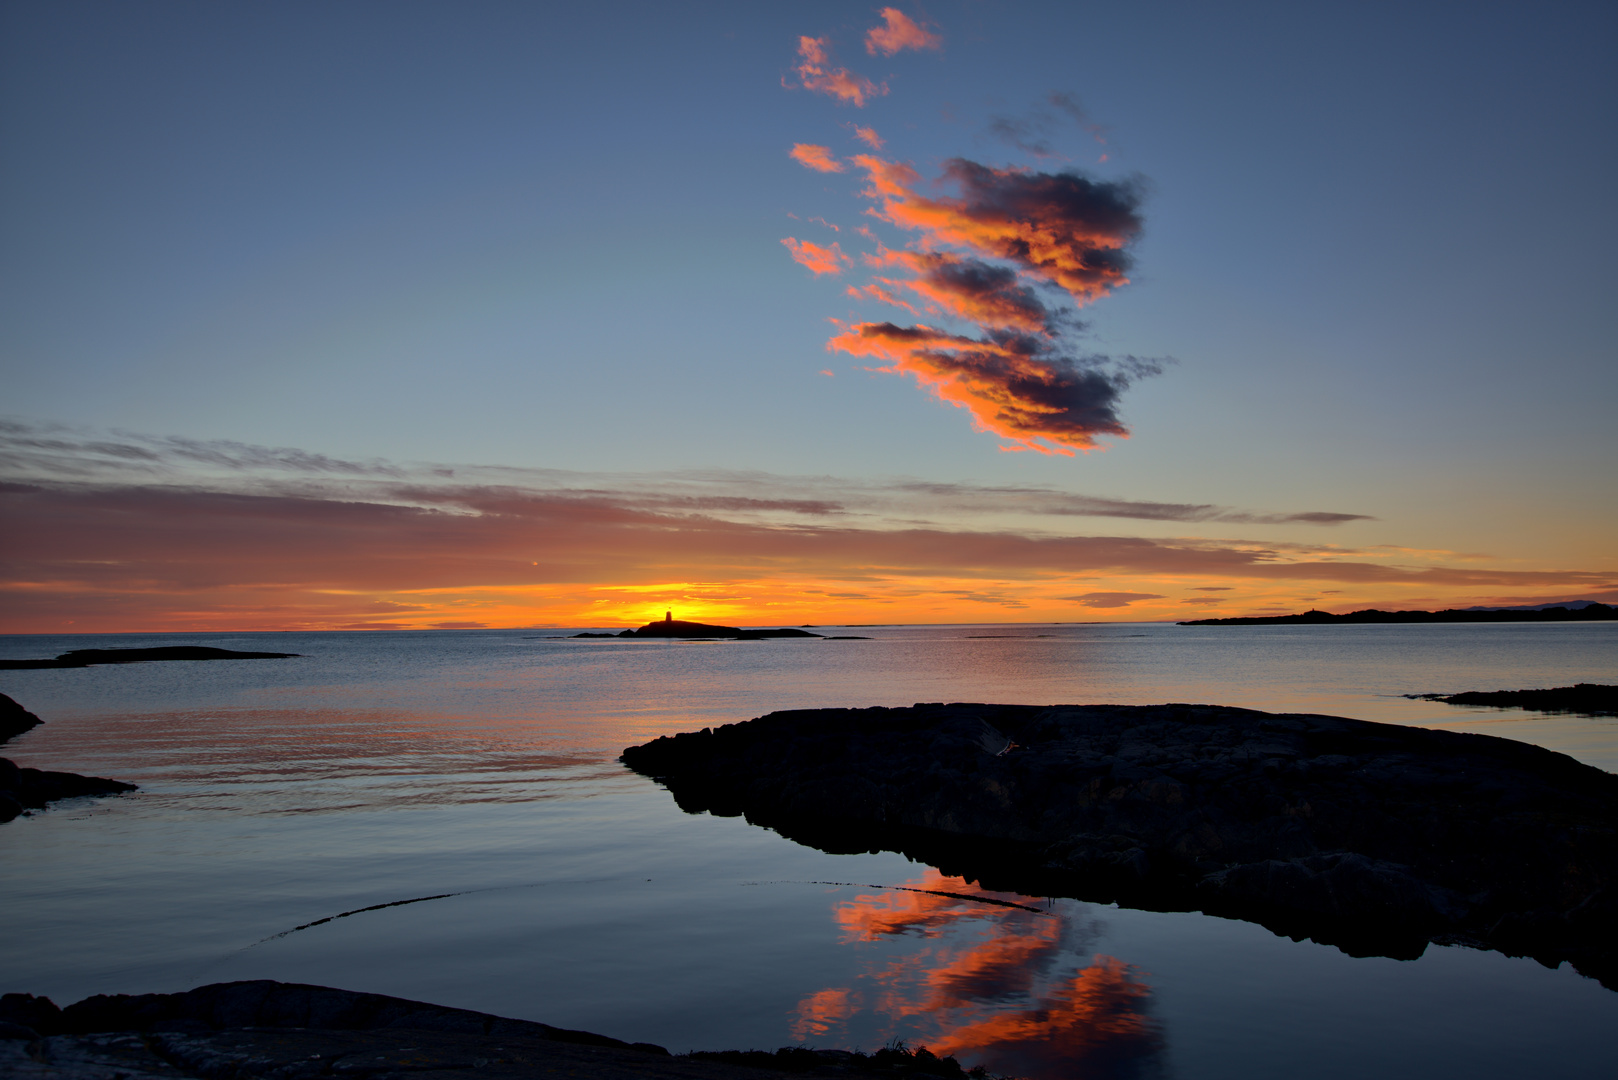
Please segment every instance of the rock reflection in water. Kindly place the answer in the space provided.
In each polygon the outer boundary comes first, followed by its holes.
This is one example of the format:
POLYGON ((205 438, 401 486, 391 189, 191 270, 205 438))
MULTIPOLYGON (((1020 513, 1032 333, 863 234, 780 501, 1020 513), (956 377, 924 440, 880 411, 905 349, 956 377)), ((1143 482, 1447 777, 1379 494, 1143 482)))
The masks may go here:
POLYGON ((1163 1033, 1151 1015, 1151 987, 1136 968, 1113 957, 1091 953, 1098 931, 1069 904, 1043 913, 939 894, 944 892, 1016 900, 1023 898, 980 890, 930 869, 922 878, 905 883, 906 890, 859 894, 834 909, 844 944, 872 952, 849 986, 823 988, 800 1001, 791 1031, 798 1040, 812 1045, 850 1045, 864 1036, 886 1041, 897 1038, 993 1071, 1029 1077, 1136 1077, 1162 1072, 1163 1033))

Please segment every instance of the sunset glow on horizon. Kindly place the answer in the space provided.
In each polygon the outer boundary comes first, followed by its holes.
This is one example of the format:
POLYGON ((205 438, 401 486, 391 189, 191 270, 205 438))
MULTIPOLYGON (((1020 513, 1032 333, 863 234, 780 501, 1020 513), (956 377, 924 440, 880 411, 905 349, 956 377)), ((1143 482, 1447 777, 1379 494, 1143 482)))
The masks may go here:
POLYGON ((1615 153, 1609 10, 1574 5, 1565 24, 1487 5, 1461 27, 1438 5, 1391 16, 1278 6, 1159 19, 1133 9, 825 4, 783 11, 632 5, 619 13, 378 6, 138 9, 74 2, 14 7, 2 39, 11 91, 4 338, 10 410, 0 422, 0 633, 639 626, 664 614, 729 625, 1158 621, 1300 612, 1618 601, 1618 451, 1610 177, 1615 153), (1535 116, 1531 149, 1505 145, 1501 116, 1535 116))

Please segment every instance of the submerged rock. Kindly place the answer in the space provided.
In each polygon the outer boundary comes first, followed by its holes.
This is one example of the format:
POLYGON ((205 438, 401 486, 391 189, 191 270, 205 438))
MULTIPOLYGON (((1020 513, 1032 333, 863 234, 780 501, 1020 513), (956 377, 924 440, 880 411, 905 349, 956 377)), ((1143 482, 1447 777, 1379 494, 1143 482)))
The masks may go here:
POLYGON ((1305 714, 1276 714, 1204 705, 1051 707, 940 704, 901 708, 801 710, 658 740, 623 751, 623 763, 664 783, 685 811, 744 816, 794 839, 833 852, 894 850, 997 889, 1163 910, 1196 910, 1260 923, 1279 933, 1331 943, 1357 955, 1417 956, 1429 942, 1465 944, 1561 962, 1618 988, 1618 777, 1551 751, 1506 739, 1305 714))

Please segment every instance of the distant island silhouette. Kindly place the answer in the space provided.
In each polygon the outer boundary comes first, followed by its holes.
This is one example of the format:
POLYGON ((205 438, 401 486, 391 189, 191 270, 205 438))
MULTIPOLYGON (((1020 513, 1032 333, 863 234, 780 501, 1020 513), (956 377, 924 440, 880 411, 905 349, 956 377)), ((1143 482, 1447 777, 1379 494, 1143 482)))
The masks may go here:
POLYGON ((673 619, 670 611, 663 620, 650 622, 639 628, 625 630, 618 633, 597 633, 589 632, 571 635, 575 638, 633 638, 638 637, 661 638, 754 640, 773 638, 823 638, 825 636, 794 628, 750 629, 673 619))
POLYGON ((294 658, 301 654, 270 652, 240 651, 204 646, 165 646, 161 647, 94 649, 74 650, 49 659, 0 660, 0 670, 18 670, 52 668, 78 668, 95 665, 161 661, 200 661, 204 660, 294 658))
POLYGON ((1412 610, 1388 611, 1372 608, 1344 614, 1315 610, 1289 615, 1215 618, 1181 621, 1177 625, 1187 626, 1198 625, 1337 624, 1468 622, 1472 623, 1589 621, 1618 619, 1618 607, 1593 602, 1578 608, 1559 606, 1537 609, 1446 609, 1439 611, 1412 610))

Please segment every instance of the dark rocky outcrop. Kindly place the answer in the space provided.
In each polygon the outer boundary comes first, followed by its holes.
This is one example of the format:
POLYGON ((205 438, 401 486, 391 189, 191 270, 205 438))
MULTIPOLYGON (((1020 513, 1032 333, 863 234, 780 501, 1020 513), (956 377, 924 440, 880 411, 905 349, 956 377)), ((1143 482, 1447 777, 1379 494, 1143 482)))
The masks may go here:
POLYGON ((12 670, 54 668, 79 668, 96 665, 159 661, 194 661, 203 660, 292 658, 301 655, 275 652, 242 651, 200 646, 163 646, 165 647, 93 649, 73 650, 52 659, 0 660, 0 670, 12 670))
MULTIPOLYGON (((32 809, 43 809, 49 802, 78 796, 114 794, 137 789, 135 785, 108 779, 19 767, 10 759, 0 758, 0 823, 10 821, 32 809)), ((0 744, 42 723, 40 719, 5 694, 0 694, 0 744)))
POLYGON ((1389 611, 1378 609, 1365 609, 1349 613, 1337 614, 1313 609, 1303 613, 1273 616, 1227 617, 1182 621, 1177 625, 1238 625, 1297 624, 1310 625, 1333 624, 1462 622, 1467 623, 1594 621, 1618 620, 1618 607, 1593 602, 1577 607, 1480 609, 1408 610, 1389 611))
POLYGON ((6 695, 0 693, 0 744, 33 728, 43 722, 37 716, 6 695))
POLYGON ((1618 686, 1584 683, 1566 687, 1484 692, 1475 691, 1452 694, 1407 694, 1406 698, 1432 700, 1457 705, 1524 709, 1534 711, 1576 713, 1595 716, 1618 716, 1618 686))
POLYGON ((116 794, 137 789, 136 785, 104 778, 18 767, 11 759, 0 758, 0 822, 10 821, 32 809, 44 809, 49 802, 80 796, 116 794))
POLYGON ((1561 962, 1618 988, 1618 777, 1538 747, 1494 737, 1303 714, 1276 714, 1204 705, 1046 707, 958 704, 779 712, 750 722, 659 739, 623 752, 624 763, 666 785, 684 810, 745 817, 832 853, 892 849, 995 888, 1164 910, 1195 910, 1257 922, 1277 932, 1336 945, 1356 955, 1418 956, 1429 942, 1458 943, 1561 962))
POLYGON ((775 1053, 725 1051, 676 1056, 654 1044, 626 1042, 598 1034, 376 994, 262 980, 208 985, 181 994, 97 995, 59 1010, 49 999, 14 993, 0 997, 0 1075, 32 1076, 47 1080, 153 1080, 164 1077, 216 1080, 306 1080, 354 1075, 372 1080, 448 1080, 473 1074, 485 1080, 525 1080, 537 1076, 591 1077, 595 1080, 762 1080, 788 1072, 811 1075, 966 1076, 953 1059, 896 1049, 870 1055, 791 1048, 775 1053))

